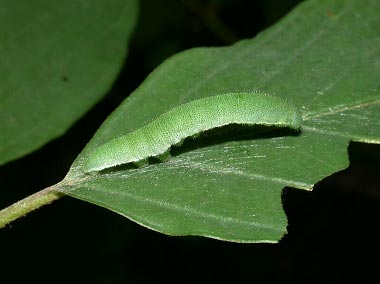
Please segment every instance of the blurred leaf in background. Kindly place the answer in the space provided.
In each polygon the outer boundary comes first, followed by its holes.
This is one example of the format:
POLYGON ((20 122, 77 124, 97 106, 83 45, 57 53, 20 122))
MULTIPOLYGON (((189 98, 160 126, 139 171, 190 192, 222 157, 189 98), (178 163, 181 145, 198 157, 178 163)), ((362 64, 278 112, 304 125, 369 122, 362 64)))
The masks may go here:
POLYGON ((62 134, 77 120, 81 117, 103 97, 111 87, 123 64, 127 51, 128 42, 137 18, 137 4, 135 0, 89 1, 57 1, 39 0, 33 1, 21 0, 19 1, 1 1, 0 18, 0 128, 0 165, 20 157, 40 147, 52 139, 62 134))

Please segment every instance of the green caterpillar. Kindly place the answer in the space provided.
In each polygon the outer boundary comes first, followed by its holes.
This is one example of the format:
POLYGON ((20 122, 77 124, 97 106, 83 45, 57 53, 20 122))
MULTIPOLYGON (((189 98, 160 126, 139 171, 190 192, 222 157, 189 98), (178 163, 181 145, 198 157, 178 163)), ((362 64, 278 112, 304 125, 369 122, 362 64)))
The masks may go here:
POLYGON ((210 129, 231 124, 260 125, 286 127, 298 130, 301 126, 301 115, 294 105, 278 97, 256 92, 239 92, 222 94, 194 100, 178 106, 159 116, 144 126, 121 137, 112 140, 98 147, 92 152, 84 163, 83 168, 85 172, 98 171, 115 166, 132 162, 136 162, 165 153, 171 146, 179 143, 188 137, 210 129))

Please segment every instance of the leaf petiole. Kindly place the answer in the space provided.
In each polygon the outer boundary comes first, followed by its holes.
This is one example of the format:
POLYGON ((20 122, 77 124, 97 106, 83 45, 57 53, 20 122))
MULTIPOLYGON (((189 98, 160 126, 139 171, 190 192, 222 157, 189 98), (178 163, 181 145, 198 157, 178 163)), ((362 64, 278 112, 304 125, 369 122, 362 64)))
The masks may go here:
POLYGON ((49 204, 58 199, 66 195, 55 190, 58 187, 59 183, 52 186, 46 188, 19 201, 11 205, 0 211, 0 228, 4 227, 8 224, 17 219, 24 216, 29 213, 45 205, 49 204))

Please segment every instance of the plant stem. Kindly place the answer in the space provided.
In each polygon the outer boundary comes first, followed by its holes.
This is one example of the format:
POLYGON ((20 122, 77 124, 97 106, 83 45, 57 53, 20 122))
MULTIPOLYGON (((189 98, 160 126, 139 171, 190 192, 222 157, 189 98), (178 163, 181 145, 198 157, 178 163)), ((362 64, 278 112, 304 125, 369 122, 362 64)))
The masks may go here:
POLYGON ((0 228, 4 227, 11 222, 19 218, 24 216, 34 210, 35 210, 56 200, 65 195, 54 190, 58 184, 55 185, 51 186, 42 190, 19 201, 0 211, 0 228))

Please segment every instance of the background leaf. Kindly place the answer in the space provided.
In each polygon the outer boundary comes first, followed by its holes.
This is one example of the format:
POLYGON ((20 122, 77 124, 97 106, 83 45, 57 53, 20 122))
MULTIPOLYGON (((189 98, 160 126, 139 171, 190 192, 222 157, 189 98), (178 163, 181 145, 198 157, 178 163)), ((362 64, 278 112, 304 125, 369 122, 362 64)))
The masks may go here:
POLYGON ((135 0, 92 1, 91 3, 74 1, 54 1, 40 0, 32 1, 3 1, 0 12, 0 68, 1 72, 0 83, 0 158, 0 165, 29 153, 64 132, 108 91, 123 63, 126 53, 128 40, 132 31, 137 14, 135 0))
POLYGON ((356 1, 309 1, 301 5, 278 24, 251 40, 246 40, 226 48, 203 48, 187 51, 171 58, 158 68, 105 122, 74 164, 68 179, 82 178, 81 163, 92 149, 108 140, 137 128, 166 110, 192 99, 235 90, 257 89, 286 98, 302 109, 305 125, 301 134, 297 136, 281 133, 269 139, 262 136, 234 141, 236 137, 232 136, 217 143, 206 143, 188 151, 184 148, 167 162, 155 164, 139 169, 126 169, 101 173, 93 177, 86 177, 77 185, 71 185, 62 191, 75 197, 106 207, 150 228, 167 234, 178 235, 192 234, 239 242, 273 242, 280 239, 286 229, 286 218, 282 209, 280 196, 283 187, 288 186, 310 190, 316 182, 348 165, 346 149, 350 140, 380 142, 378 113, 380 109, 378 76, 380 72, 379 59, 380 22, 376 12, 380 7, 377 1, 368 1, 368 5, 362 5, 356 1))

